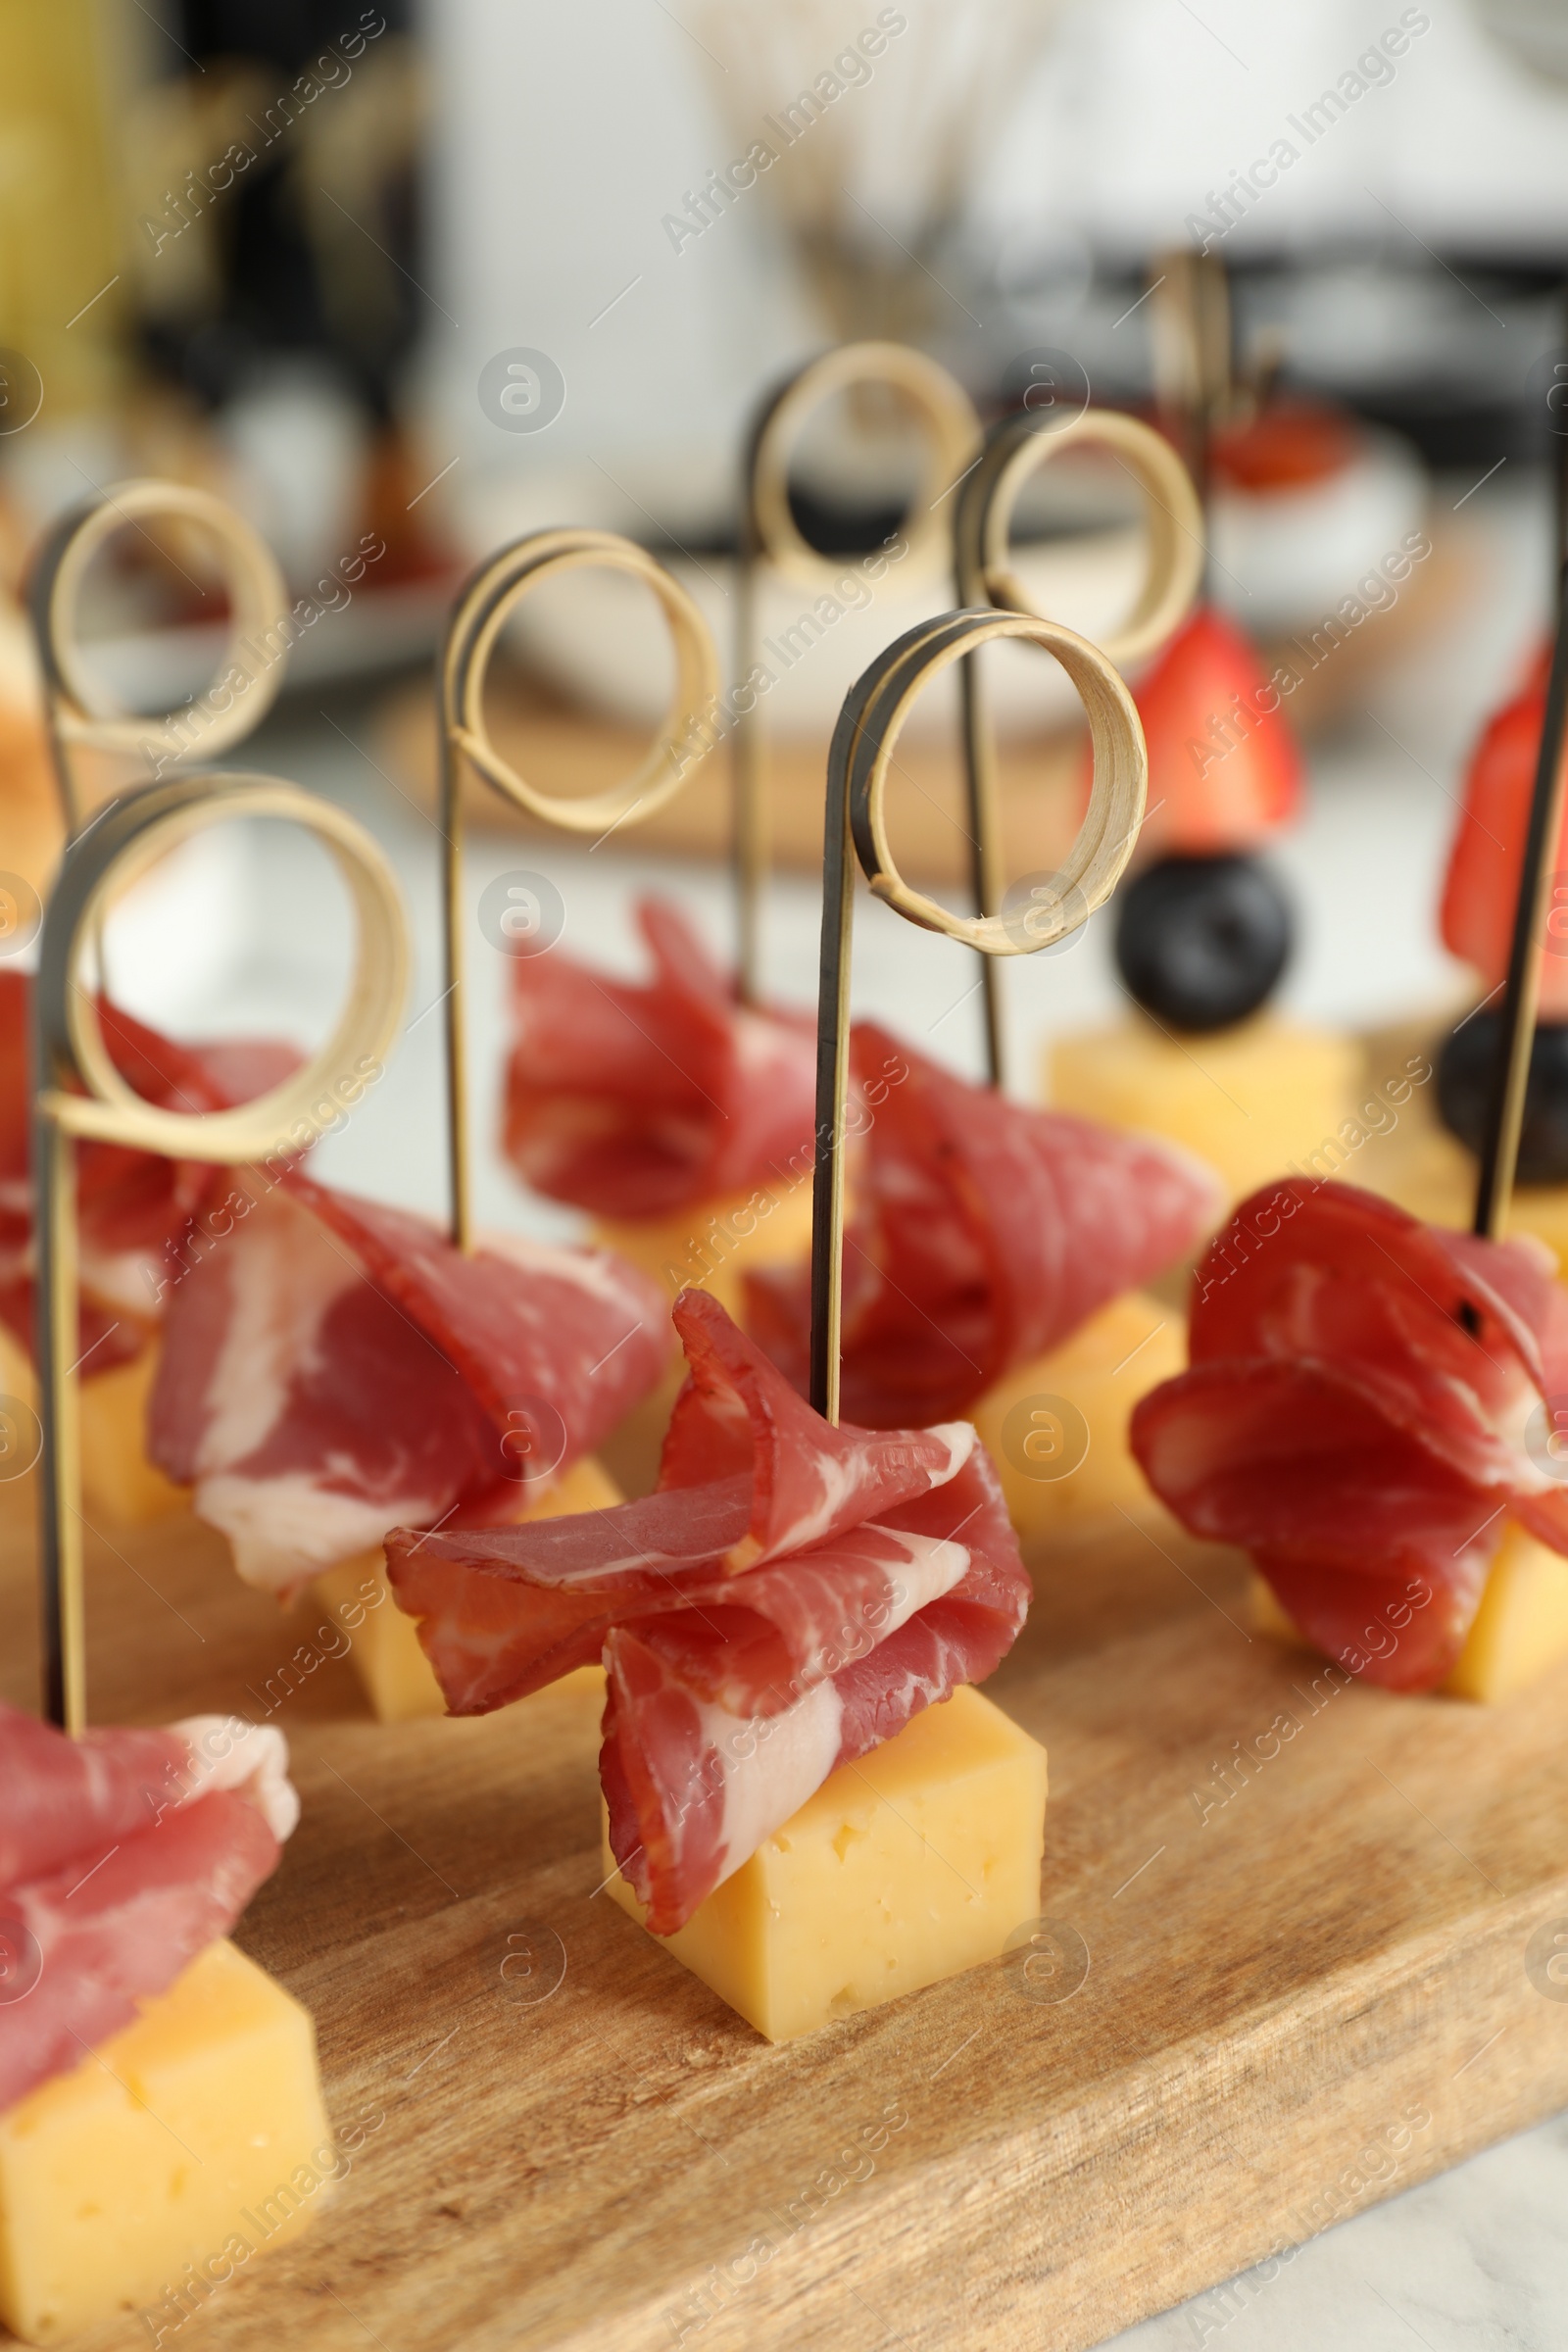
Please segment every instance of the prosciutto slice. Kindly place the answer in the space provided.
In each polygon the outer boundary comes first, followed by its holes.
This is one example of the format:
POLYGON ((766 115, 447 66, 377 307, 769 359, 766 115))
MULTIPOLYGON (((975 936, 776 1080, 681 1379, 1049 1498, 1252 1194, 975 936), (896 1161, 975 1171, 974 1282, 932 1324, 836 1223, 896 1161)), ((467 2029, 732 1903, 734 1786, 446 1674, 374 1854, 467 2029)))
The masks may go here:
POLYGON ((195 1511, 229 1538, 243 1579, 284 1592, 334 1563, 379 1544, 391 1526, 514 1516, 524 1483, 557 1475, 592 1449, 659 1380, 671 1350, 666 1312, 655 1285, 609 1252, 560 1250, 497 1235, 467 1258, 421 1217, 330 1190, 294 1170, 272 1184, 253 1171, 248 1210, 172 1293, 149 1416, 150 1454, 172 1479, 195 1486, 195 1511))
POLYGON ((1193 1533, 1246 1547, 1301 1633, 1355 1672, 1392 1690, 1430 1690, 1448 1672, 1468 1634, 1507 1514, 1551 1547, 1568 1553, 1568 1491, 1551 1476, 1549 1399, 1568 1406, 1568 1296, 1552 1277, 1550 1254, 1525 1238, 1496 1244, 1428 1226, 1388 1201, 1346 1185, 1298 1178, 1253 1195, 1215 1239, 1195 1276, 1190 1370, 1146 1396, 1132 1416, 1131 1445, 1153 1489, 1193 1533))
MULTIPOLYGON (((1071 1115, 1028 1109, 952 1075, 868 1024, 857 1026, 851 1048, 872 1119, 854 1215, 845 1240, 842 1394, 845 1413, 870 1428, 919 1424, 964 1413, 1013 1365, 1050 1351, 1107 1301, 1180 1260, 1209 1228, 1223 1201, 1217 1178, 1178 1148, 1071 1115)), ((747 1326, 799 1390, 808 1387, 809 1271, 760 1269, 746 1276, 747 1326)))
POLYGON ((505 1152, 532 1189, 602 1217, 627 1220, 659 1217, 758 1186, 793 1159, 795 1174, 808 1168, 814 1116, 814 1022, 808 1016, 746 1009, 682 914, 665 901, 649 898, 636 910, 654 971, 646 983, 617 982, 558 952, 519 956, 514 966, 514 1041, 506 1075, 505 1152))
POLYGON ((644 1500, 574 1518, 461 1533, 398 1531, 387 1540, 388 1574, 400 1607, 413 1616, 454 1714, 484 1713, 602 1657, 610 1684, 600 1766, 615 1854, 660 1934, 671 1934, 834 1770, 899 1731, 918 1710, 993 1671, 1022 1626, 1030 1590, 993 1468, 970 1425, 876 1432, 827 1423, 811 1411, 708 1294, 686 1290, 672 1310, 690 1367, 665 1442, 658 1492, 644 1500))
POLYGON ((134 2018, 141 2001, 168 1988, 195 1954, 230 1929, 259 1885, 270 1873, 299 1814, 281 1733, 232 1719, 205 1718, 160 1730, 98 1730, 76 1741, 22 1713, 0 1705, 0 1783, 6 1793, 0 1853, 0 2111, 77 2062, 134 2018))
MULTIPOLYGON (((171 1161, 158 1155, 96 1142, 77 1145, 78 1202, 81 1259, 80 1374, 87 1379, 135 1357, 155 1322, 172 1262, 226 1171, 204 1163, 171 1161)), ((110 1057, 126 1081, 153 1105, 185 1112, 227 1108, 277 1085, 301 1060, 293 1048, 275 1041, 221 1042, 185 1048, 102 1001, 98 1010, 110 1057)), ((30 979, 20 972, 0 972, 0 1318, 29 1350, 32 1344, 32 1192, 30 1172, 30 979)))

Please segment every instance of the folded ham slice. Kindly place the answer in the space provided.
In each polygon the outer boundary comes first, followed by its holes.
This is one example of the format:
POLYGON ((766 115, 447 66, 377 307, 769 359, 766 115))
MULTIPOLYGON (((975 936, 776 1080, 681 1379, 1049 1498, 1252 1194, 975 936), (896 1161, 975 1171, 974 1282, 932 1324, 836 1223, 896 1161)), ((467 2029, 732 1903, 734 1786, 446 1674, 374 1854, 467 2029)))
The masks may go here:
POLYGON ((481 1532, 394 1533, 387 1541, 388 1572, 399 1605, 413 1616, 454 1714, 485 1713, 601 1656, 610 1678, 601 1765, 614 1852, 660 1934, 671 1934, 834 1770, 899 1731, 918 1710, 993 1671, 1022 1626, 1030 1590, 993 1468, 970 1425, 877 1432, 830 1425, 810 1410, 709 1295, 688 1289, 672 1310, 690 1367, 666 1439, 657 1494, 604 1512, 481 1532))
POLYGON ((1192 1533, 1244 1546, 1304 1636, 1366 1679, 1394 1690, 1427 1690, 1442 1680, 1464 1644, 1507 1513, 1550 1547, 1568 1553, 1568 1490, 1552 1476, 1546 1398, 1568 1407, 1568 1295, 1553 1278, 1550 1255, 1527 1238, 1496 1244, 1429 1226, 1384 1200, 1344 1184, 1298 1178, 1265 1189, 1241 1204, 1195 1272, 1190 1370, 1152 1391, 1134 1410, 1130 1443, 1153 1489, 1192 1533))
POLYGON ((666 1310, 654 1285, 609 1252, 562 1250, 494 1235, 470 1258, 454 1250, 429 1220, 327 1189, 293 1170, 274 1182, 253 1173, 247 1211, 172 1292, 148 1424, 151 1457, 174 1480, 195 1485, 195 1511, 229 1537, 242 1578, 281 1592, 379 1542, 391 1526, 514 1516, 523 1482, 554 1477, 592 1449, 659 1380, 671 1350, 666 1310))
MULTIPOLYGON (((180 1244, 227 1174, 220 1168, 95 1142, 77 1145, 81 1280, 81 1375, 87 1379, 135 1357, 159 1316, 161 1298, 180 1244)), ((301 1057, 290 1046, 268 1040, 180 1046, 102 1002, 99 1016, 111 1059, 129 1084, 157 1107, 184 1111, 221 1110, 270 1089, 299 1064, 301 1057)), ((32 1344, 32 1192, 30 1172, 30 979, 18 972, 0 972, 0 1318, 29 1350, 32 1344)))
POLYGON ((96 1730, 76 1741, 18 1711, 0 1705, 0 1785, 5 1790, 0 1846, 0 2112, 52 2076, 68 2072, 136 2015, 139 2002, 166 1989, 198 1952, 231 1928, 259 1885, 270 1875, 298 1815, 281 1733, 232 1719, 205 1718, 160 1730, 96 1730))
POLYGON ((808 1167, 814 1117, 814 1021, 808 1016, 743 1009, 729 982, 678 909, 652 897, 640 903, 636 916, 654 967, 648 983, 616 981, 556 951, 517 957, 514 967, 514 1041, 506 1078, 505 1150, 519 1174, 534 1190, 608 1219, 646 1219, 674 1214, 698 1203, 752 1190, 794 1161, 796 1174, 808 1167))
MULTIPOLYGON (((1054 1348, 1103 1304, 1182 1259, 1211 1225, 1223 1200, 1217 1177, 1179 1148, 1071 1115, 1028 1109, 947 1072, 868 1023, 855 1028, 851 1055, 863 1081, 871 1121, 855 1212, 845 1239, 842 1398, 845 1414, 868 1427, 919 1424, 966 1412, 1009 1368, 1054 1348)), ((798 1389, 807 1388, 810 1280, 807 1269, 762 1269, 746 1276, 747 1326, 798 1389)))

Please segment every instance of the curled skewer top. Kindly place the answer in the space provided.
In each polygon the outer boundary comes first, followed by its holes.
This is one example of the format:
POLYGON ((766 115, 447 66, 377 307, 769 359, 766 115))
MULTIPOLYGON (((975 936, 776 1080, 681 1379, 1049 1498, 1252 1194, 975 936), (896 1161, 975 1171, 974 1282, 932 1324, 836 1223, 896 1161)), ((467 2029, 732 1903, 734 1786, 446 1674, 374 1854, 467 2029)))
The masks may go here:
POLYGON ((1131 854, 1144 811, 1148 770, 1143 732, 1131 696, 1104 650, 1041 615, 964 611, 918 626, 896 643, 866 670, 844 710, 856 710, 848 758, 849 816, 855 847, 872 892, 911 921, 993 956, 1034 953, 1068 935, 1108 898, 1131 854), (889 845, 886 791, 898 737, 919 693, 938 675, 983 644, 1003 639, 1030 641, 1054 655, 1076 689, 1089 721, 1094 755, 1094 784, 1087 812, 1065 863, 1054 879, 1052 906, 1034 906, 1022 921, 1004 913, 959 914, 912 888, 899 872, 889 845))
POLYGON ((444 737, 502 794, 543 822, 579 833, 599 833, 637 814, 650 816, 678 791, 691 765, 684 749, 718 697, 718 667, 710 633, 694 600, 662 564, 634 542, 607 530, 562 527, 533 534, 500 551, 470 577, 454 608, 443 652, 441 692, 444 737), (521 775, 496 751, 482 708, 489 662, 507 620, 529 594, 554 576, 584 567, 611 568, 640 579, 656 596, 670 627, 677 673, 669 707, 654 742, 633 775, 610 791, 580 798, 548 794, 521 775))
POLYGON ((916 349, 892 342, 868 341, 832 349, 798 371, 759 414, 747 455, 744 519, 748 552, 765 554, 783 572, 807 585, 818 586, 842 570, 842 560, 823 556, 799 531, 789 500, 790 465, 811 416, 828 400, 846 390, 875 387, 900 393, 928 428, 929 443, 921 480, 911 504, 906 536, 914 567, 939 562, 946 549, 947 520, 938 502, 971 460, 980 435, 979 419, 968 397, 948 370, 916 349))
POLYGON ((1095 450, 1106 454, 1132 475, 1143 496, 1147 522, 1147 568, 1132 610, 1118 627, 1100 639, 1104 654, 1119 666, 1133 665, 1156 650, 1183 620, 1201 584, 1204 557, 1202 514, 1189 473, 1168 442, 1148 424, 1121 413, 1091 408, 1057 425, 1027 412, 1008 416, 991 429, 984 452, 958 492, 955 528, 958 595, 964 606, 989 605, 1017 613, 1039 612, 1009 558, 1009 532, 1018 498, 1030 476, 1067 451, 1095 450))
POLYGON ((474 1246, 468 1150, 462 875, 462 767, 465 760, 504 797, 542 822, 575 833, 603 836, 624 823, 651 816, 681 788, 712 739, 710 722, 718 698, 718 665, 710 632, 693 598, 653 556, 625 537, 597 528, 561 528, 536 532, 501 550, 474 572, 456 600, 443 648, 440 682, 448 1142, 451 1239, 464 1251, 474 1246), (517 772, 496 748, 485 720, 484 696, 489 663, 505 623, 526 597, 546 581, 577 568, 617 570, 643 582, 659 600, 673 639, 676 675, 670 702, 654 742, 632 775, 611 790, 579 798, 549 794, 517 772))
POLYGON ((844 1213, 844 1147, 847 1109, 855 858, 858 858, 873 892, 908 920, 967 945, 988 958, 1038 952, 1077 930, 1109 896, 1132 852, 1147 801, 1148 763, 1142 725, 1128 690, 1105 652, 1069 630, 1037 615, 962 610, 916 625, 872 662, 845 699, 828 758, 819 999, 811 1281, 810 1394, 814 1407, 835 1422, 839 1407, 844 1213), (987 642, 1004 638, 1032 642, 1056 657, 1079 694, 1092 731, 1093 774, 1089 805, 1064 865, 1049 890, 1012 913, 957 914, 908 886, 897 868, 887 838, 886 789, 900 731, 920 689, 987 642))
POLYGON ((72 745, 143 758, 155 744, 164 762, 219 756, 250 734, 275 699, 283 678, 282 642, 270 646, 289 604, 283 578, 270 549, 249 522, 214 494, 190 485, 145 477, 118 484, 72 509, 55 523, 37 552, 28 584, 28 607, 40 657, 65 813, 73 831, 83 817, 66 751, 72 745), (169 523, 194 525, 215 539, 222 557, 228 601, 227 641, 209 693, 162 715, 124 711, 93 673, 80 635, 79 606, 87 570, 109 540, 122 529, 169 523), (231 681, 236 670, 245 683, 237 690, 231 681))
POLYGON ((259 1159, 281 1148, 328 1088, 358 1062, 382 1060, 400 1025, 410 973, 407 933, 397 882, 383 854, 354 817, 289 782, 263 775, 203 773, 146 788, 111 802, 71 847, 45 916, 35 1001, 40 1113, 65 1132, 173 1157, 235 1165, 259 1159), (356 962, 345 1005, 330 1037, 303 1067, 256 1099, 224 1110, 189 1113, 155 1106, 136 1094, 113 1063, 103 1038, 94 992, 81 984, 78 967, 113 900, 164 854, 216 823, 256 816, 297 822, 324 843, 350 891, 358 926, 356 962))
POLYGON ((389 1049, 401 1019, 409 972, 407 933, 397 882, 383 854, 353 817, 293 785, 268 776, 199 774, 135 789, 113 800, 70 845, 45 916, 33 1002, 33 1164, 40 1312, 36 1319, 41 1422, 40 1572, 45 1710, 51 1720, 75 1734, 87 1719, 79 1460, 75 1406, 78 1358, 77 1216, 73 1155, 74 1140, 89 1139, 181 1159, 242 1166, 296 1153, 320 1134, 322 1098, 340 1105, 347 1080, 362 1088, 389 1049), (175 1111, 150 1103, 128 1085, 107 1053, 94 990, 83 984, 82 961, 101 939, 108 907, 156 858, 216 822, 261 816, 294 821, 323 841, 348 888, 357 913, 357 953, 351 987, 333 1033, 304 1067, 249 1102, 217 1111, 175 1111))

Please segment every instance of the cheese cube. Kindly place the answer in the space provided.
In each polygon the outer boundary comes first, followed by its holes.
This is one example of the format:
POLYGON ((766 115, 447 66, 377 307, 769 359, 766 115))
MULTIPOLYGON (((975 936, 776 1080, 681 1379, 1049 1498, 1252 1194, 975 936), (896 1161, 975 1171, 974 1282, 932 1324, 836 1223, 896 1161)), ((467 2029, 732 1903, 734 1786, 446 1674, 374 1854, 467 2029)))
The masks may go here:
MULTIPOLYGON (((1014 1931, 1038 1916, 1047 1790, 1047 1752, 980 1692, 965 1685, 854 1764, 841 1768, 662 1944, 768 2040, 788 2040, 997 1957, 1014 1931)), ((603 1843, 609 1894, 636 1921, 645 1915, 609 1850, 608 1826, 603 1843)))
MULTIPOLYGON (((149 1524, 187 1506, 188 1491, 172 1483, 147 1458, 145 1446, 146 1402, 158 1366, 158 1341, 153 1338, 135 1358, 105 1373, 78 1380, 83 1503, 87 1516, 128 1526, 149 1524)), ((36 1376, 25 1352, 8 1331, 0 1330, 0 1392, 36 1407, 36 1376)))
MULTIPOLYGON (((445 1701, 432 1668, 419 1643, 416 1622, 398 1608, 385 1576, 384 1553, 379 1546, 342 1562, 314 1581, 317 1599, 352 1636, 351 1657, 376 1719, 385 1723, 446 1713, 445 1701)), ((519 1519, 564 1516, 617 1504, 623 1496, 594 1457, 585 1457, 538 1499, 517 1514, 519 1519)), ((593 1665, 562 1679, 564 1684, 602 1687, 602 1669, 593 1665)))
POLYGON ((809 1255, 811 1224, 810 1170, 791 1184, 776 1178, 751 1191, 715 1199, 666 1218, 596 1222, 592 1238, 635 1263, 675 1296, 683 1287, 704 1287, 737 1319, 741 1319, 743 1275, 748 1269, 796 1262, 809 1255))
POLYGON ((220 1940, 197 1955, 167 1992, 147 2001, 138 2020, 0 2115, 0 2318, 24 2341, 50 2345, 120 2311, 144 2310, 154 2342, 161 2314, 172 2330, 254 2254, 302 2229, 330 2192, 329 2180, 341 2168, 319 2091, 313 2022, 301 2004, 231 1944, 220 1940))
MULTIPOLYGON (((1440 1689, 1446 1693, 1485 1703, 1498 1703, 1535 1682, 1568 1655, 1568 1559, 1540 1543, 1514 1522, 1507 1521, 1464 1646, 1440 1689)), ((1256 1629, 1303 1647, 1308 1645, 1261 1577, 1253 1580, 1250 1614, 1256 1629)))
MULTIPOLYGON (((1545 1244, 1559 1261, 1559 1272, 1568 1271, 1568 1186, 1516 1186, 1509 1204, 1505 1230, 1507 1236, 1529 1234, 1545 1244)), ((1460 1212, 1453 1222, 1467 1228, 1474 1205, 1475 1174, 1473 1162, 1460 1212)))
POLYGON ((188 1491, 172 1483, 147 1459, 145 1442, 147 1400, 158 1368, 159 1348, 155 1339, 135 1359, 79 1385, 83 1498, 89 1517, 95 1513, 125 1526, 148 1525, 187 1506, 188 1491))
POLYGON ((1127 1446, 1127 1427, 1134 1404, 1151 1389, 1187 1367, 1186 1325, 1182 1312, 1134 1291, 1115 1300, 1053 1352, 1015 1368, 981 1399, 970 1415, 997 1466, 1014 1527, 1024 1536, 1151 1506, 1151 1492, 1127 1446))
POLYGON ((1124 1128, 1150 1130, 1182 1145, 1216 1167, 1238 1200, 1294 1165, 1310 1174, 1312 1154, 1333 1144, 1350 1111, 1363 1058, 1361 1047, 1349 1037, 1291 1027, 1265 1015, 1228 1030, 1191 1038, 1170 1036, 1140 1015, 1109 1029, 1060 1039, 1048 1051, 1047 1094, 1052 1106, 1124 1128))
POLYGON ((1537 1541, 1521 1527, 1508 1521, 1465 1644, 1443 1688, 1453 1694, 1488 1703, 1505 1699, 1538 1679, 1568 1653, 1568 1559, 1537 1541))

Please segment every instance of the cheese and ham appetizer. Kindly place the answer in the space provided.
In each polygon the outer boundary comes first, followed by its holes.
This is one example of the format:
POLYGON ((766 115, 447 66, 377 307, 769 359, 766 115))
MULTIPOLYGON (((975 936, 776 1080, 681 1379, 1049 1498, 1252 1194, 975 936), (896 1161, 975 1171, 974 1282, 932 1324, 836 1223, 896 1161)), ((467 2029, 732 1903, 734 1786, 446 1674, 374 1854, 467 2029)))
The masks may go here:
MULTIPOLYGON (((158 1319, 161 1298, 179 1250, 215 1191, 228 1181, 224 1169, 97 1142, 77 1144, 81 1306, 81 1376, 87 1379, 136 1357, 158 1319)), ((184 1112, 220 1111, 269 1090, 298 1066, 302 1056, 290 1046, 263 1039, 183 1047, 102 1001, 100 1018, 110 1058, 128 1083, 154 1106, 184 1112)), ((0 971, 0 1317, 26 1349, 32 1347, 32 1191, 30 1169, 30 981, 24 974, 0 971)))
POLYGON ((646 984, 614 980, 555 951, 518 957, 514 966, 514 1042, 507 1069, 504 1149, 518 1173, 533 1190, 607 1219, 655 1219, 756 1187, 790 1162, 808 1165, 814 1119, 815 1031, 812 1017, 747 1009, 683 915, 667 902, 650 898, 638 905, 637 920, 654 967, 646 984))
POLYGON ((7 1975, 0 1992, 0 2112, 52 2077, 68 2072, 135 2016, 140 2002, 167 1989, 196 1954, 228 1932, 276 1862, 299 1812, 281 1732, 232 1718, 203 1717, 163 1729, 91 1729, 78 1740, 0 1704, 0 1934, 7 1975))
POLYGON ((1553 1280, 1550 1254, 1526 1237, 1498 1244, 1429 1226, 1384 1200, 1344 1184, 1294 1178, 1253 1195, 1217 1236, 1195 1273, 1189 1370, 1144 1396, 1132 1415, 1131 1446, 1155 1492, 1192 1534, 1245 1547, 1297 1627, 1312 1643, 1389 1689, 1420 1691, 1441 1682, 1462 1648, 1508 1515, 1549 1547, 1568 1554, 1568 1491, 1552 1477, 1544 1440, 1555 1427, 1542 1401, 1568 1394, 1568 1293, 1553 1280), (1369 1614, 1399 1628, 1382 1656, 1363 1652, 1369 1614), (1543 1442, 1528 1446, 1533 1415, 1543 1442))
POLYGON ((829 1424, 810 1409, 708 1294, 687 1289, 672 1309, 689 1363, 653 1495, 601 1512, 489 1532, 392 1535, 387 1569, 399 1605, 412 1616, 454 1714, 483 1714, 602 1657, 609 1681, 600 1768, 614 1854, 659 1934, 672 1934, 836 1769, 892 1737, 922 1708, 992 1673, 1023 1624, 1030 1589, 992 1464, 969 1424, 881 1432, 829 1424))
POLYGON ((659 1381, 671 1351, 666 1309, 654 1284, 609 1252, 553 1248, 499 1234, 466 1257, 427 1219, 325 1188, 296 1170, 240 1196, 230 1230, 171 1292, 149 1417, 150 1456, 174 1481, 193 1485, 195 1512, 228 1537, 243 1579, 286 1593, 306 1579, 377 1544, 391 1526, 514 1516, 522 1484, 562 1473, 595 1447, 659 1381))
MULTIPOLYGON (((1108 1301, 1182 1260, 1210 1229, 1224 1202, 1217 1178, 1179 1147, 1067 1114, 1030 1109, 947 1072, 868 1023, 852 1037, 852 1062, 863 1080, 871 1121, 844 1255, 842 1399, 846 1416, 873 1429, 918 1425, 965 1413, 1010 1368, 1051 1351, 1108 1301)), ((747 1327, 799 1390, 807 1389, 810 1283, 806 1270, 768 1269, 746 1277, 747 1327)))
MULTIPOLYGON (((1506 976, 1530 808, 1544 723, 1549 649, 1540 657, 1526 685, 1487 725, 1470 762, 1445 884, 1440 920, 1445 945, 1478 971, 1488 991, 1494 995, 1506 976)), ((1540 969, 1539 1019, 1546 1023, 1568 1021, 1568 904, 1554 888, 1540 969)), ((1568 817, 1548 862, 1558 878, 1568 869, 1568 817)))

